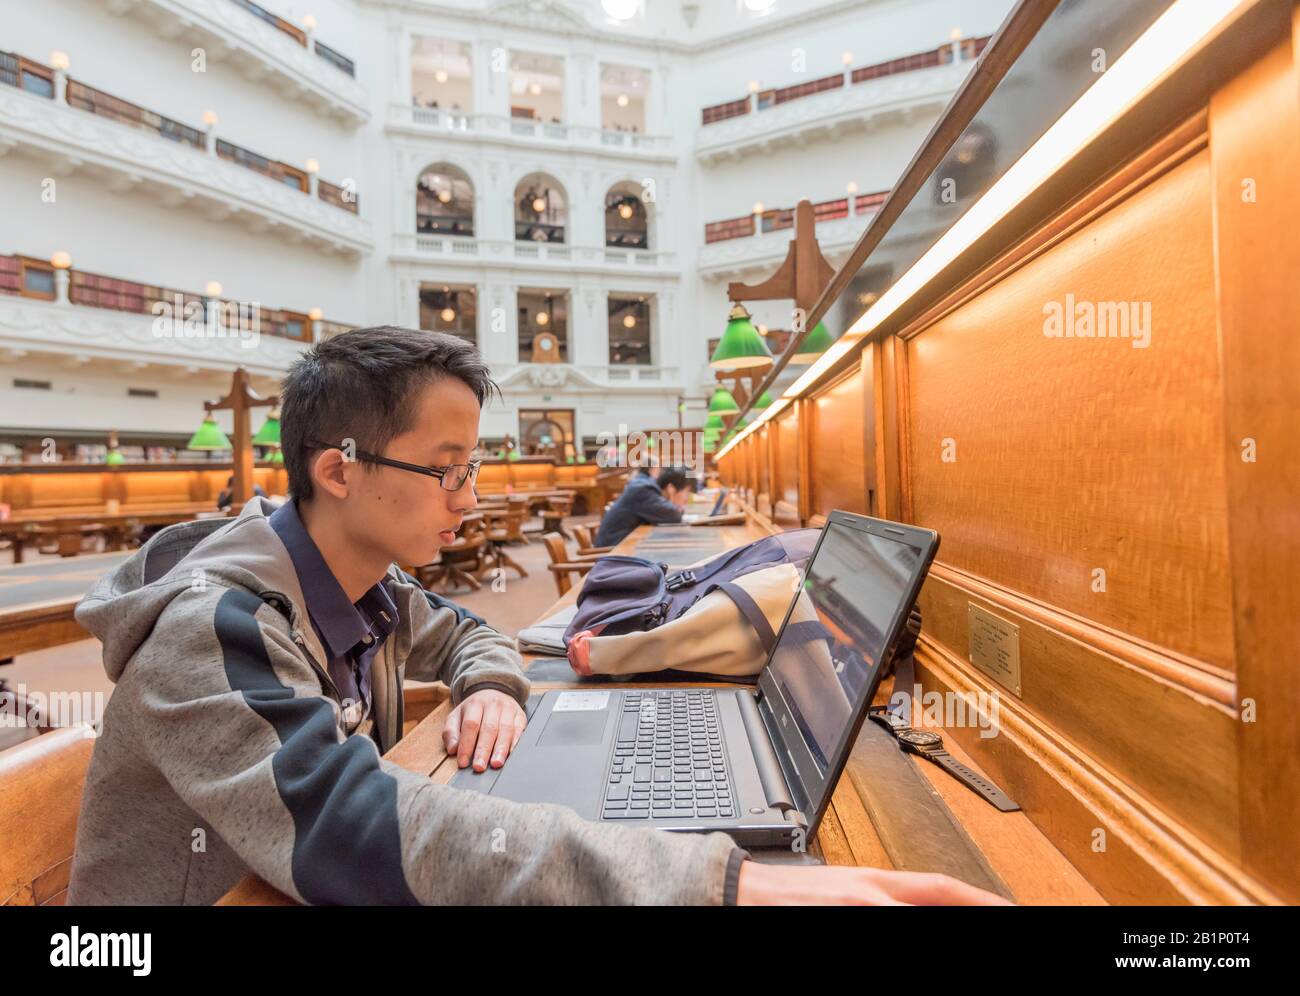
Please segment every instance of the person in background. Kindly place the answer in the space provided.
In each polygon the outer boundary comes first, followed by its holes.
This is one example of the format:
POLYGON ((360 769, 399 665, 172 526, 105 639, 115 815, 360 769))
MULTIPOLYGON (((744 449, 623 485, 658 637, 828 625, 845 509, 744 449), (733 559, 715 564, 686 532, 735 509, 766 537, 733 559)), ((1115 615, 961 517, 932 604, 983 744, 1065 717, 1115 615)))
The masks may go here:
POLYGON ((621 495, 603 518, 595 542, 595 546, 615 546, 641 524, 680 523, 692 489, 690 479, 683 468, 669 467, 661 470, 656 478, 644 470, 632 477, 621 495))
MULTIPOLYGON (((219 493, 217 500, 217 510, 222 511, 229 510, 233 505, 233 492, 234 478, 232 474, 228 479, 224 490, 219 493)), ((253 492, 255 496, 266 497, 265 491, 258 485, 254 483, 253 492)))

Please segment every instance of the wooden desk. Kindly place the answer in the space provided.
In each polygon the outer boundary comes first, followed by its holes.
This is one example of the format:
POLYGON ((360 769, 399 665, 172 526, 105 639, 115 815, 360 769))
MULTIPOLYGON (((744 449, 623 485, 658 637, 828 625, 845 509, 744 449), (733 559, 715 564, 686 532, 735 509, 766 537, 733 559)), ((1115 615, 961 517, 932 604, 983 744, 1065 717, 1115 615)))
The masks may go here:
MULTIPOLYGON (((114 551, 122 549, 127 531, 135 526, 168 525, 197 518, 204 514, 220 515, 212 503, 188 503, 184 504, 121 506, 110 512, 107 505, 49 512, 17 512, 0 524, 0 537, 12 540, 15 564, 23 563, 23 547, 25 543, 53 537, 64 547, 64 538, 79 540, 85 528, 92 527, 105 535, 108 551, 114 551)), ((77 552, 71 548, 63 556, 73 556, 77 552)))
POLYGON ((118 566, 130 555, 125 552, 84 555, 73 560, 53 560, 0 568, 0 659, 85 639, 90 635, 73 620, 73 608, 98 579, 118 566))
MULTIPOLYGON (((1103 899, 1022 813, 1000 813, 931 763, 911 757, 990 864, 1022 904, 1103 905, 1103 899)), ((838 783, 810 850, 829 864, 892 868, 892 865, 847 771, 838 783)), ((457 772, 456 761, 443 749, 442 730, 452 704, 446 699, 385 755, 387 760, 446 785, 457 772)), ((217 905, 295 905, 295 901, 251 874, 240 881, 217 905)), ((713 527, 727 549, 769 535, 767 529, 751 521, 742 526, 713 527)), ((656 527, 640 526, 615 548, 615 553, 630 554, 656 527)), ((727 684, 704 682, 654 682, 649 680, 618 687, 735 687, 727 684)), ((533 681, 533 692, 591 686, 576 677, 571 681, 533 681)), ((581 586, 575 586, 544 613, 542 619, 575 601, 581 586)), ((946 737, 946 745, 959 761, 980 770, 961 748, 946 737)), ((526 673, 538 656, 524 654, 526 673)))

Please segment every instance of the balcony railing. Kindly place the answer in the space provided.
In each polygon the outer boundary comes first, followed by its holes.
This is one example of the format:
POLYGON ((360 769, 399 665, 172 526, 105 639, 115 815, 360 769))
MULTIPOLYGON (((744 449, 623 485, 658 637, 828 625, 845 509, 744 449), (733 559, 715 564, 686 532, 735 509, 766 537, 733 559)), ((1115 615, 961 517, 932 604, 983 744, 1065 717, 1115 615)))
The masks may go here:
POLYGON ((561 244, 565 242, 565 229, 563 225, 558 225, 532 221, 516 220, 515 225, 515 236, 517 241, 529 243, 542 243, 561 244))
POLYGON ((351 77, 355 77, 355 65, 353 61, 334 50, 313 39, 309 39, 307 33, 290 22, 272 13, 249 0, 230 0, 232 2, 278 30, 291 37, 299 44, 314 51, 316 55, 328 62, 351 77))
POLYGON ((611 150, 630 150, 643 153, 667 153, 673 148, 673 138, 667 135, 655 135, 606 129, 602 127, 546 122, 539 119, 519 118, 429 106, 393 104, 390 108, 390 126, 412 127, 422 132, 434 130, 440 135, 472 138, 486 136, 538 140, 611 150))
POLYGON ((396 233, 393 238, 393 251, 396 256, 418 257, 437 256, 447 260, 521 260, 562 263, 569 267, 591 267, 602 269, 612 266, 649 270, 673 267, 675 253, 604 246, 572 246, 560 243, 481 239, 436 232, 421 232, 414 233, 396 233))
MULTIPOLYGON (((59 102, 61 98, 69 107, 131 127, 151 132, 163 138, 200 150, 206 150, 218 157, 310 195, 313 181, 306 171, 237 146, 203 131, 102 91, 68 77, 62 98, 58 82, 61 77, 53 69, 12 53, 0 52, 0 83, 17 87, 37 96, 59 102)), ((354 214, 359 212, 358 196, 353 189, 319 180, 315 183, 318 199, 354 214)))
POLYGON ((781 88, 760 90, 751 97, 746 97, 702 108, 702 124, 706 125, 764 110, 830 90, 902 73, 943 65, 954 61, 954 44, 963 60, 977 58, 992 36, 978 38, 968 38, 957 43, 948 43, 935 49, 849 70, 810 81, 781 88))
MULTIPOLYGON (((752 214, 705 224, 705 243, 709 244, 792 228, 794 224, 794 208, 769 209, 759 214, 752 214)), ((820 223, 850 217, 850 202, 848 197, 813 204, 815 222, 820 223)), ((889 190, 874 193, 854 195, 852 214, 863 215, 878 208, 887 198, 889 190)))
POLYGON ((35 299, 155 317, 170 314, 176 322, 192 322, 197 315, 204 320, 213 314, 213 321, 224 325, 228 316, 237 316, 244 324, 256 318, 258 333, 303 342, 313 342, 316 337, 316 325, 334 335, 350 326, 313 319, 308 314, 286 309, 265 308, 259 304, 205 296, 193 292, 137 282, 75 269, 66 269, 66 282, 49 262, 32 257, 13 255, 0 257, 0 292, 35 299))
POLYGON ((86 85, 78 81, 69 79, 67 84, 66 97, 69 106, 158 134, 162 137, 201 149, 204 145, 204 132, 86 85))

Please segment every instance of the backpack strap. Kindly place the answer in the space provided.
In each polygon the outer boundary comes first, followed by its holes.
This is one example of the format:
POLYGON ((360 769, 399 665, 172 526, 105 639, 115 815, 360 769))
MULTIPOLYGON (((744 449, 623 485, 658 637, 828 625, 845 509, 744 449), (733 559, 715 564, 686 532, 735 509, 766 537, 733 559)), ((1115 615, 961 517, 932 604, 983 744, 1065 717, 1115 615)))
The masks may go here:
POLYGON ((776 636, 766 616, 750 594, 738 585, 728 581, 712 586, 728 595, 751 626, 757 635, 765 652, 770 654, 776 642, 776 636))

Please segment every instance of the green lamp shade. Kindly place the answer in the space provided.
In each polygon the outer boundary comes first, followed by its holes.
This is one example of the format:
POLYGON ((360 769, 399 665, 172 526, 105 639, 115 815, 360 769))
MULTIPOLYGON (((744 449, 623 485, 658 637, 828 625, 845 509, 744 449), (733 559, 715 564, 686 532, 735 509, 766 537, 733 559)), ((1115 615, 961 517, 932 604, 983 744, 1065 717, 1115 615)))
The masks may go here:
POLYGON ((721 416, 717 414, 710 414, 703 425, 706 430, 721 430, 725 428, 725 424, 721 416))
POLYGON ((750 315, 743 306, 738 303, 732 307, 727 326, 710 361, 710 367, 720 370, 736 370, 760 368, 770 366, 773 360, 770 350, 750 319, 750 315))
POLYGON ((512 449, 507 455, 506 459, 509 461, 515 461, 521 458, 521 452, 517 449, 512 449))
POLYGON ((122 453, 117 449, 109 449, 106 455, 106 464, 112 466, 121 465, 125 463, 125 459, 122 453))
POLYGON ((232 448, 230 441, 218 425, 212 416, 208 415, 204 420, 199 429, 188 441, 186 448, 192 450, 227 450, 232 448))
POLYGON ((279 409, 277 409, 269 413, 267 418, 252 439, 252 444, 271 447, 279 447, 281 442, 279 409))
POLYGON ((706 437, 702 443, 702 451, 708 453, 714 452, 717 448, 717 440, 713 437, 706 437))
POLYGON ((833 343, 833 339, 823 323, 819 321, 812 331, 799 347, 797 352, 791 357, 791 362, 799 364, 812 364, 833 343))
POLYGON ((714 391, 709 404, 708 413, 720 415, 738 411, 739 407, 730 391, 723 387, 719 387, 714 391))
POLYGON ((773 399, 768 391, 764 391, 753 406, 753 410, 761 410, 767 408, 773 403, 773 399))
POLYGON ((270 462, 277 465, 284 465, 284 457, 283 450, 277 447, 271 457, 270 462))

